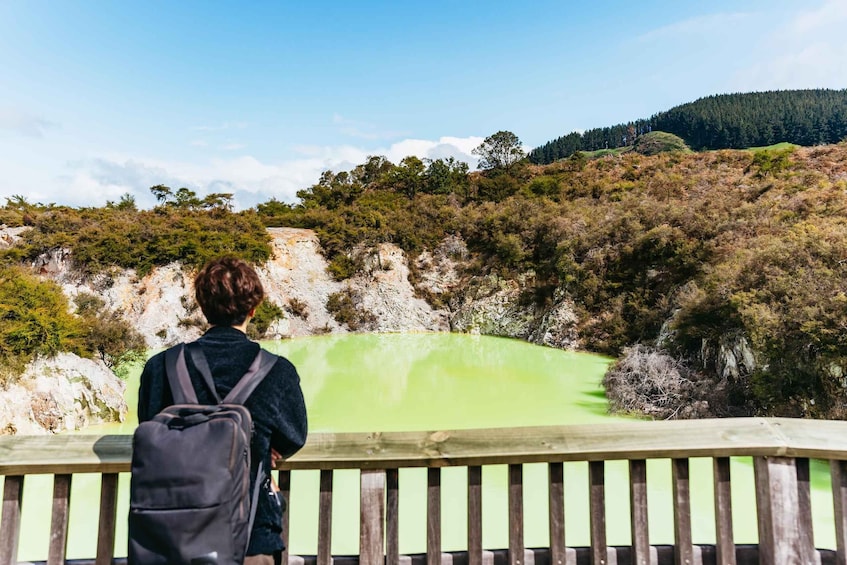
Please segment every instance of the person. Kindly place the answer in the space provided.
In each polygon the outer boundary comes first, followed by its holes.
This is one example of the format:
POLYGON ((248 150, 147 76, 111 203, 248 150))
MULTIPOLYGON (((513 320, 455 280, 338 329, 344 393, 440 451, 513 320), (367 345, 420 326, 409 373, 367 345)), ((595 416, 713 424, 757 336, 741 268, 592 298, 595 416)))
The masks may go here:
MULTIPOLYGON (((218 394, 223 398, 244 374, 258 353, 260 345, 247 338, 246 327, 264 297, 263 287, 254 269, 244 261, 234 257, 224 257, 208 262, 198 273, 194 282, 196 300, 211 327, 197 340, 208 362, 218 394)), ((277 458, 289 457, 304 445, 307 434, 307 416, 298 374, 294 366, 285 357, 279 357, 271 370, 249 397, 245 404, 253 418, 252 454, 264 461, 265 469, 271 469, 277 458)), ((284 501, 280 500, 275 483, 270 480, 263 483, 244 565, 266 565, 279 564, 284 547, 281 536, 281 522, 284 501)), ((151 419, 164 408, 174 403, 165 370, 165 351, 148 359, 141 375, 138 405, 139 423, 151 419)), ((215 404, 212 395, 190 357, 186 356, 190 376, 200 404, 215 404)))

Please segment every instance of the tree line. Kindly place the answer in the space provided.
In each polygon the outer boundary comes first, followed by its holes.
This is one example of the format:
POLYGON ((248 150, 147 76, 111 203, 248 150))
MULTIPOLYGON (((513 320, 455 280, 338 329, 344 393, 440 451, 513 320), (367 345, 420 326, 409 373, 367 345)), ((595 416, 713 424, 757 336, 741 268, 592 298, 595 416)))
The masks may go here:
POLYGON ((582 133, 574 132, 560 137, 530 151, 528 157, 532 163, 547 164, 569 156, 578 151, 592 151, 632 146, 638 137, 652 131, 661 131, 679 136, 694 150, 758 147, 784 142, 805 146, 835 143, 847 137, 847 90, 812 89, 714 95, 675 107, 647 118, 607 127, 590 129, 582 133))
MULTIPOLYGON (((69 248, 83 269, 93 273, 121 266, 143 271, 176 260, 192 268, 210 255, 233 252, 259 263, 271 255, 265 227, 285 226, 315 229, 337 279, 351 277, 364 268, 358 250, 371 244, 391 242, 405 250, 410 258, 441 243, 449 235, 463 238, 472 254, 463 276, 490 274, 525 281, 525 301, 543 310, 564 294, 574 301, 583 348, 616 356, 632 344, 653 343, 663 335, 661 347, 690 368, 692 377, 710 383, 702 389, 726 391, 720 413, 847 417, 845 273, 847 252, 846 144, 758 151, 663 152, 652 156, 632 151, 611 158, 591 159, 581 152, 547 166, 531 165, 523 158, 519 140, 508 132, 497 132, 478 148, 488 167, 474 173, 459 161, 408 158, 396 164, 376 155, 349 171, 326 171, 316 183, 301 190, 295 204, 271 200, 247 211, 231 211, 226 195, 200 199, 189 190, 152 187, 160 203, 151 210, 138 210, 129 197, 97 209, 36 205, 13 197, 0 210, 0 222, 31 227, 21 244, 0 254, 10 266, 60 246, 69 248), (758 361, 721 386, 711 386, 720 371, 702 352, 722 346, 727 339, 747 340, 758 361)), ((40 323, 12 317, 21 307, 7 309, 11 340, 5 347, 12 355, 42 341, 40 323)), ((69 308, 63 304, 44 304, 44 321, 69 308)), ((429 297, 436 306, 450 306, 451 296, 429 297)), ((9 296, 30 294, 10 285, 9 296)), ((77 304, 79 315, 97 308, 77 304)))

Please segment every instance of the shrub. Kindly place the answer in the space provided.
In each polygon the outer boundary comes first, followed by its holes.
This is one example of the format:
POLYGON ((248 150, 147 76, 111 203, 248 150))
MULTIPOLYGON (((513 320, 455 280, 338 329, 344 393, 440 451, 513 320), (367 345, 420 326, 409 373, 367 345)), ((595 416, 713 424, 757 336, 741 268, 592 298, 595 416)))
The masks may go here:
POLYGON ((339 324, 345 325, 352 331, 366 330, 371 329, 377 321, 376 316, 362 307, 362 299, 360 294, 353 289, 347 288, 347 289, 331 294, 328 298, 326 307, 328 311, 339 324))
POLYGON ((125 377, 128 365, 137 362, 143 361, 146 355, 147 345, 142 335, 125 320, 119 310, 108 311, 105 306, 105 302, 99 297, 86 293, 80 293, 74 300, 77 313, 81 318, 85 327, 84 342, 87 349, 94 354, 108 367, 121 377, 125 377))
POLYGON ((633 150, 638 153, 645 155, 654 155, 665 152, 671 152, 675 151, 690 152, 689 148, 683 139, 673 134, 659 131, 652 131, 637 137, 633 146, 633 150))
POLYGON ((294 297, 289 299, 286 308, 286 310, 295 316, 299 317, 303 319, 308 319, 309 313, 307 304, 303 301, 294 297))
POLYGON ((260 339, 264 337, 273 322, 284 317, 284 312, 276 303, 266 299, 257 307, 255 314, 247 328, 248 336, 254 339, 260 339))
POLYGON ((603 380, 611 411, 632 414, 641 414, 663 419, 707 417, 713 415, 708 401, 703 398, 696 382, 697 376, 687 368, 685 364, 660 350, 637 344, 624 349, 623 355, 609 368, 603 380))
POLYGON ((113 207, 76 209, 51 205, 34 208, 29 213, 34 216, 33 229, 23 233, 25 258, 33 260, 42 254, 57 248, 70 248, 76 266, 91 274, 101 273, 112 267, 133 268, 143 275, 153 267, 179 261, 187 267, 199 267, 211 258, 226 254, 235 254, 251 262, 263 262, 271 256, 268 234, 254 211, 234 212, 223 209, 210 210, 161 206, 154 209, 141 211, 128 207, 113 207))
POLYGON ((9 384, 23 369, 27 362, 37 355, 50 356, 63 351, 67 351, 82 355, 86 355, 86 327, 79 318, 70 313, 69 304, 58 285, 49 281, 42 281, 21 267, 0 267, 0 363, 4 368, 5 380, 4 385, 9 384))

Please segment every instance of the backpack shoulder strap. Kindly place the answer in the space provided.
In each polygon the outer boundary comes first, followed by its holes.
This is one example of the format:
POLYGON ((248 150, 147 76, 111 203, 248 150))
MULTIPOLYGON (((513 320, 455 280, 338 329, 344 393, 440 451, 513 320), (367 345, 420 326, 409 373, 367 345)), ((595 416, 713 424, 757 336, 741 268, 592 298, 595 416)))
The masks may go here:
POLYGON ((165 364, 166 374, 170 387, 175 404, 197 404, 198 400, 190 379, 184 355, 184 344, 180 344, 170 348, 165 353, 165 364))
POLYGON ((214 383, 210 367, 200 344, 195 341, 186 345, 194 365, 200 373, 207 387, 210 391, 216 403, 221 403, 221 399, 218 393, 214 383))
POLYGON ((258 353, 248 370, 224 399, 222 403, 239 404, 244 404, 250 395, 274 366, 278 359, 278 357, 260 348, 258 353))

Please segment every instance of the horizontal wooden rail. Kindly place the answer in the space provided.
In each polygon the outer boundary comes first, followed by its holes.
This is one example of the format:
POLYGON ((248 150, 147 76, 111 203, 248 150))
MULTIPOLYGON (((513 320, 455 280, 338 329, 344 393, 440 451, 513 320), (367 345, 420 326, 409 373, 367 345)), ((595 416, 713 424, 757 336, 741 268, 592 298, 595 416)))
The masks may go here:
MULTIPOLYGON (((278 465, 280 486, 287 497, 293 470, 320 470, 318 540, 313 559, 284 555, 284 563, 340 564, 347 559, 332 554, 333 473, 339 469, 360 469, 360 546, 354 562, 393 565, 401 563, 399 544, 399 468, 428 467, 426 489, 426 553, 411 560, 435 565, 447 562, 474 565, 493 562, 523 565, 530 560, 558 565, 581 563, 722 563, 847 563, 847 422, 756 418, 665 422, 640 421, 586 426, 537 427, 423 432, 311 434, 306 446, 297 455, 278 465), (729 457, 753 456, 760 546, 736 546, 733 540, 729 457), (448 554, 443 551, 441 535, 441 466, 467 466, 467 551, 448 554), (669 549, 650 544, 647 505, 647 459, 671 459, 675 543, 669 549), (698 546, 692 538, 688 460, 693 457, 713 458, 716 545, 698 546), (543 462, 548 464, 549 548, 527 549, 524 538, 523 464, 543 462), (606 545, 606 460, 629 460, 631 548, 616 548, 606 545), (490 465, 508 465, 508 537, 494 550, 482 547, 482 467, 490 465), (584 485, 589 501, 590 548, 573 548, 565 540, 563 462, 588 461, 588 482, 584 485), (811 527, 809 457, 830 461, 837 551, 815 550, 811 527)), ((131 436, 103 435, 69 435, 65 436, 0 436, 0 474, 5 476, 0 534, 0 565, 16 563, 23 487, 26 474, 50 474, 54 476, 52 528, 47 563, 64 563, 72 474, 99 473, 102 477, 96 564, 112 563, 116 519, 117 473, 130 471, 131 436)), ((289 532, 287 512, 282 523, 284 539, 289 532)))
MULTIPOLYGON (((561 461, 596 461, 671 458, 750 456, 804 457, 831 460, 847 460, 847 422, 777 418, 733 418, 729 419, 674 421, 642 421, 584 426, 530 427, 420 432, 348 433, 311 433, 304 449, 277 467, 288 470, 317 469, 380 469, 410 467, 468 466, 561 461)), ((126 472, 130 469, 131 435, 68 435, 64 436, 0 436, 0 476, 43 473, 126 472)))

